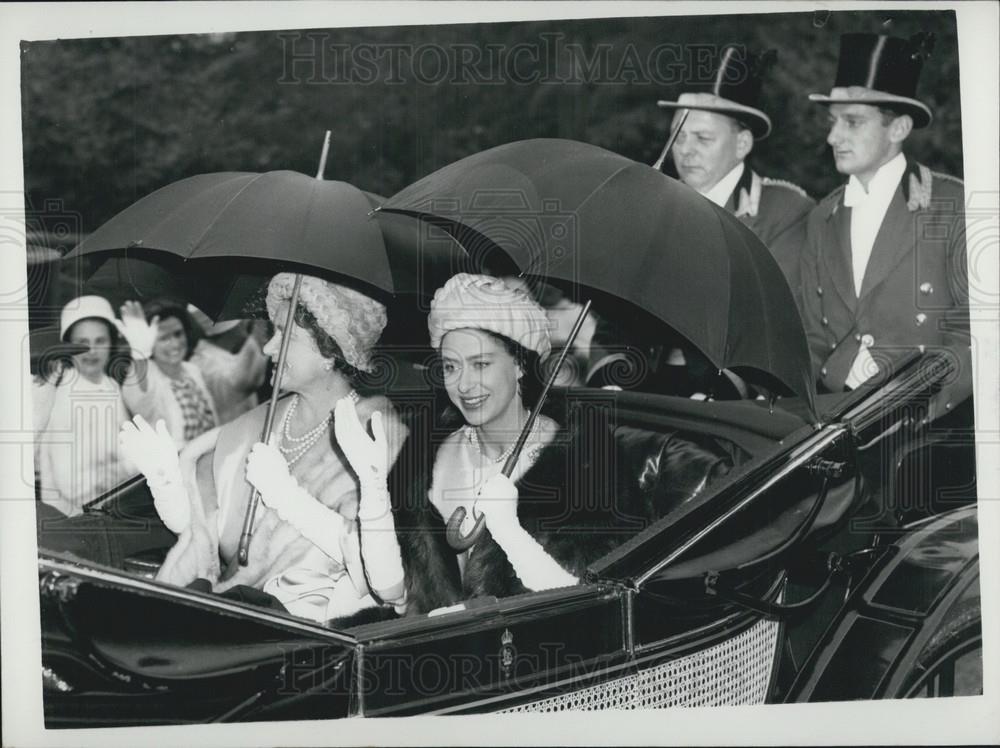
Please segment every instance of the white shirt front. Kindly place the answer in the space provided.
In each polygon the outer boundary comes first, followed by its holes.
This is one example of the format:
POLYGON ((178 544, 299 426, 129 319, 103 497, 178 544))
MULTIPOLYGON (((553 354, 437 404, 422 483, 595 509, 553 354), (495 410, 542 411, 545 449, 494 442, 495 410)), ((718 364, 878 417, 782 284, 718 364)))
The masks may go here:
POLYGON ((707 198, 720 207, 724 207, 735 189, 744 172, 745 164, 741 161, 715 185, 707 191, 702 193, 707 198))
POLYGON ((860 296, 863 281, 874 243, 890 203, 906 169, 906 160, 900 152, 892 159, 880 167, 870 181, 867 191, 856 176, 852 175, 845 189, 844 198, 844 206, 852 208, 851 221, 851 243, 853 274, 856 295, 860 296))

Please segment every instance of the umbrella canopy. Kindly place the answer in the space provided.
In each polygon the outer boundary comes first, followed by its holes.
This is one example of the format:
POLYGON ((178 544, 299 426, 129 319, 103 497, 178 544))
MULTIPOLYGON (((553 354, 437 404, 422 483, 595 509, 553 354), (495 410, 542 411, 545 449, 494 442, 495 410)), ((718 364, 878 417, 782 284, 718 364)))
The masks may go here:
MULTIPOLYGON (((276 263, 288 270, 322 275, 331 273, 388 293, 431 293, 440 279, 469 266, 467 253, 449 236, 431 234, 417 222, 398 216, 370 214, 383 199, 343 182, 319 180, 291 170, 261 173, 227 172, 198 175, 175 182, 148 195, 106 222, 69 253, 66 258, 118 250, 124 256, 156 262, 149 250, 166 252, 188 260, 215 261, 197 265, 203 278, 207 269, 225 269, 232 294, 208 293, 206 314, 240 316, 240 302, 260 287, 260 279, 274 273, 276 263)), ((152 278, 157 271, 110 269, 106 273, 152 278)))
POLYGON ((450 230, 466 247, 489 242, 509 255, 522 273, 583 285, 629 301, 671 326, 718 367, 762 371, 811 403, 813 390, 810 357, 801 321, 788 283, 765 245, 737 219, 691 189, 652 168, 595 146, 567 140, 538 139, 511 143, 462 159, 421 179, 393 196, 381 209, 416 216, 450 230))

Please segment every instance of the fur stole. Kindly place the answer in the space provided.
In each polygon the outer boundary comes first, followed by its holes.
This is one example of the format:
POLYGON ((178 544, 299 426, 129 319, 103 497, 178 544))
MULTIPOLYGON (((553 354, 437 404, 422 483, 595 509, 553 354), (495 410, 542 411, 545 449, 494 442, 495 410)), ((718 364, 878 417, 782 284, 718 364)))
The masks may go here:
MULTIPOLYGON (((564 569, 581 578, 589 565, 648 525, 653 508, 628 473, 621 449, 610 430, 587 431, 561 429, 519 481, 518 517, 522 525, 564 569)), ((487 530, 474 546, 465 567, 464 579, 460 579, 456 553, 445 540, 445 521, 427 498, 431 465, 418 466, 413 460, 413 450, 419 451, 419 440, 412 435, 393 471, 390 488, 410 603, 408 613, 421 613, 473 597, 502 597, 527 592, 502 550, 487 530)))

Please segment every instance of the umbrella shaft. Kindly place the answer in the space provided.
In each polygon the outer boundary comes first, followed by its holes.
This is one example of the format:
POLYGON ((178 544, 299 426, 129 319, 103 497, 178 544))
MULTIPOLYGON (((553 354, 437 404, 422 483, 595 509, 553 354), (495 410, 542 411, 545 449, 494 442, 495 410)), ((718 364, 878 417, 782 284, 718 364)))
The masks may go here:
MULTIPOLYGON (((267 443, 270 437, 275 417, 283 370, 291 337, 302 279, 301 274, 296 274, 287 312, 274 378, 273 389, 261 435, 261 441, 267 443)), ((249 546, 253 533, 254 520, 260 495, 255 488, 250 490, 250 495, 242 529, 237 555, 238 566, 246 566, 249 560, 249 546)))
POLYGON ((660 172, 666 158, 685 123, 690 111, 689 109, 684 109, 681 114, 681 118, 677 125, 670 134, 666 143, 663 148, 659 157, 652 167, 660 172))
POLYGON ((586 317, 589 312, 592 303, 589 299, 582 309, 572 329, 555 365, 552 369, 536 404, 523 427, 513 450, 506 462, 502 471, 507 478, 511 475, 528 436, 552 386, 559 373, 568 353, 572 347, 586 317))

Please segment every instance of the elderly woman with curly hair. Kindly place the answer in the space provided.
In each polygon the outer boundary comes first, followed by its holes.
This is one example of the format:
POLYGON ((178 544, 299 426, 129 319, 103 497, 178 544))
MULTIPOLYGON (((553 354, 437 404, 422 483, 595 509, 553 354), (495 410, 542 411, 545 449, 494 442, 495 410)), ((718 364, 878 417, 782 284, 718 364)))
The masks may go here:
POLYGON ((290 395, 279 401, 275 415, 277 431, 269 445, 257 441, 266 417, 264 404, 193 443, 184 458, 198 458, 195 479, 183 475, 165 423, 159 423, 155 431, 140 418, 122 430, 122 443, 146 476, 162 520, 179 536, 156 578, 179 585, 208 584, 216 593, 253 588, 295 615, 319 621, 350 615, 376 604, 372 591, 384 599, 400 595, 403 579, 395 536, 375 532, 358 518, 359 481, 338 449, 330 447, 334 405, 347 402, 363 419, 380 410, 379 426, 390 433, 384 459, 391 464, 406 433, 386 397, 362 397, 355 388, 360 373, 373 369, 372 351, 387 321, 384 305, 354 290, 314 277, 304 275, 292 326, 284 328, 295 276, 284 272, 271 279, 267 295, 268 313, 277 330, 263 350, 276 361, 283 337, 290 337, 281 378, 281 389, 290 395), (223 581, 220 564, 232 564, 237 552, 251 486, 259 490, 263 505, 257 513, 247 564, 223 581), (362 542, 367 549, 365 562, 361 557, 362 542))

